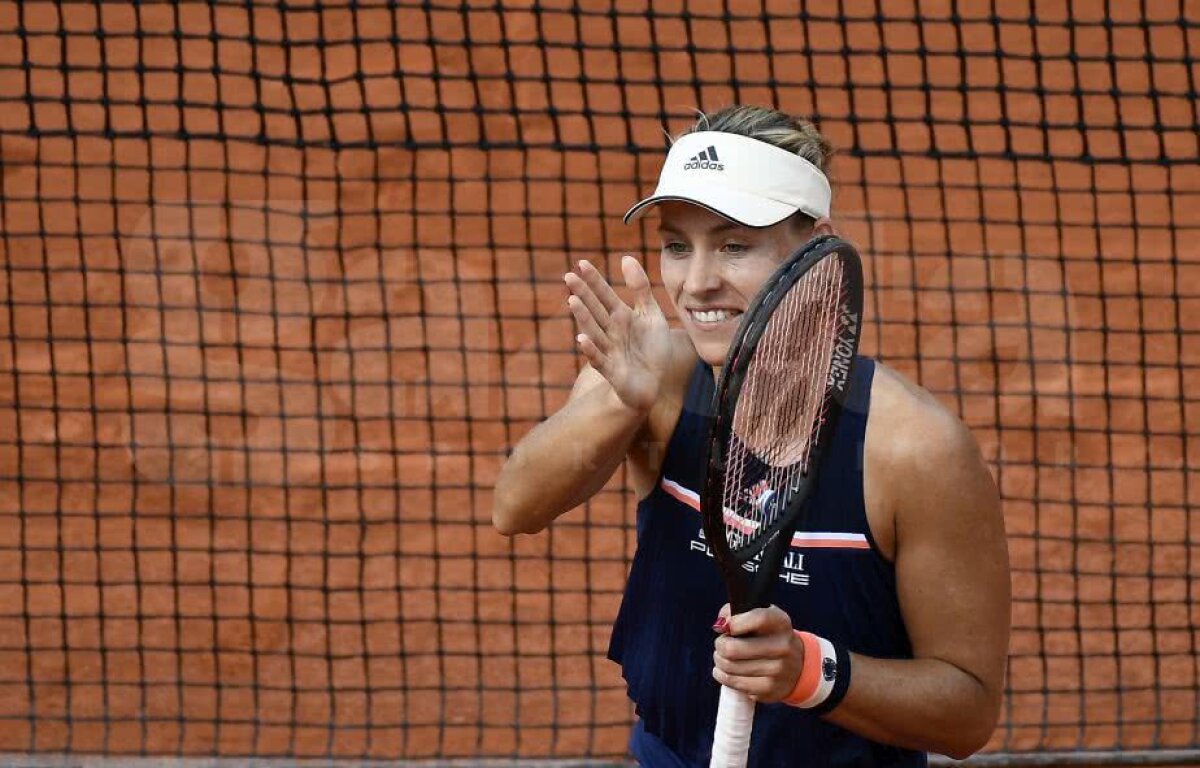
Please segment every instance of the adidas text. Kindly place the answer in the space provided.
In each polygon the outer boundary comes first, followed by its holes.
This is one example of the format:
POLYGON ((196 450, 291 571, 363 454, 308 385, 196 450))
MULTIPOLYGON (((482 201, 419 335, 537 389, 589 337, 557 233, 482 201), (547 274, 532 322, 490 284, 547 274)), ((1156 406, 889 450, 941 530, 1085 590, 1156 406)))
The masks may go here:
POLYGON ((685 165, 683 170, 694 170, 698 169, 722 171, 725 167, 719 161, 715 146, 709 146, 708 148, 691 157, 685 165))

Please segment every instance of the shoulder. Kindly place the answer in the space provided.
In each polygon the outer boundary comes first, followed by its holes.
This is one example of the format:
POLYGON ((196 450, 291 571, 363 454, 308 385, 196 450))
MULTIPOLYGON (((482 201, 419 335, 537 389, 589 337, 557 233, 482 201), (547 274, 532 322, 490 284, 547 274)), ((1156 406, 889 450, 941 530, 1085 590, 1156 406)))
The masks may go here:
POLYGON ((910 469, 926 464, 931 457, 973 459, 978 456, 978 447, 969 430, 961 420, 926 390, 892 369, 877 362, 871 392, 870 421, 879 429, 872 429, 872 448, 891 463, 910 469))
POLYGON ((974 437, 962 421, 925 389, 884 365, 877 364, 872 389, 865 462, 877 491, 876 495, 899 545, 906 531, 920 530, 930 525, 961 524, 967 521, 999 516, 999 499, 993 479, 974 437))

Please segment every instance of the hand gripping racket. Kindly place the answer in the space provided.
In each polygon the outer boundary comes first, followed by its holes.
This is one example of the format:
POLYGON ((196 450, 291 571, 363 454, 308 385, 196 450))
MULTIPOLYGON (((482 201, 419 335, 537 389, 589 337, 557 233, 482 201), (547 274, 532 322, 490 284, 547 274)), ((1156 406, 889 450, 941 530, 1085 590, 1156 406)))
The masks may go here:
MULTIPOLYGON (((850 244, 833 236, 816 237, 789 258, 764 285, 746 313, 727 355, 717 390, 708 446, 707 473, 701 505, 705 535, 726 582, 733 614, 768 605, 770 593, 805 506, 816 485, 822 460, 847 395, 861 328, 862 274, 859 256, 850 244)), ((722 687, 711 764, 715 768, 741 768, 746 765, 755 705, 746 694, 722 687)))

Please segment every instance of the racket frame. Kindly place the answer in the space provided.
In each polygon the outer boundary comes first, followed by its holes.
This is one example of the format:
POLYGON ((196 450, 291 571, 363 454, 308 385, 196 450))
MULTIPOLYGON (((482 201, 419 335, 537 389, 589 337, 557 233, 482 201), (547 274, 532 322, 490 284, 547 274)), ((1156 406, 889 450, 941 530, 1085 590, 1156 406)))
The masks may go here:
POLYGON ((703 527, 708 544, 726 582, 733 614, 768 605, 767 599, 800 518, 800 513, 814 490, 823 459, 849 391, 861 329, 863 296, 861 260, 851 244, 833 235, 814 237, 789 257, 767 281, 748 308, 730 345, 715 394, 709 433, 705 481, 701 501, 703 527), (846 289, 837 313, 838 335, 834 349, 834 358, 846 358, 840 369, 845 374, 833 382, 831 402, 810 453, 809 470, 798 489, 790 495, 786 507, 766 531, 747 546, 735 551, 728 546, 724 516, 724 488, 725 448, 733 429, 735 406, 746 377, 748 365, 768 325, 771 315, 798 281, 826 257, 841 259, 846 289), (756 568, 750 561, 762 554, 756 568))

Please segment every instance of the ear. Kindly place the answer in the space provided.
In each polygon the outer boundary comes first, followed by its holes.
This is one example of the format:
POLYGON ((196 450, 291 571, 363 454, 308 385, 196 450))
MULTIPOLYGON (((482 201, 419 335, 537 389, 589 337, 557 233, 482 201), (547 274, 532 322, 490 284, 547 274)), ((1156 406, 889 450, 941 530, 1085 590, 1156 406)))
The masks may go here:
POLYGON ((832 235, 838 235, 837 231, 831 219, 827 217, 821 217, 815 221, 812 232, 813 236, 832 235))

